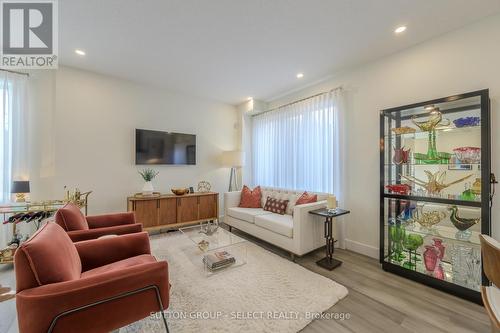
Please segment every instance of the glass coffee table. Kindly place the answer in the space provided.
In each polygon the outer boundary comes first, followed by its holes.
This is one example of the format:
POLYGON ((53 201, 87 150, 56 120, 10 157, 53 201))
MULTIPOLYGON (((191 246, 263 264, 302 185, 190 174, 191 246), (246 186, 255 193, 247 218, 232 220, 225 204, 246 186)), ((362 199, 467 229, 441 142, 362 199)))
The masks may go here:
POLYGON ((190 239, 199 251, 199 259, 200 263, 203 267, 204 272, 208 275, 223 271, 227 269, 241 266, 247 263, 247 241, 244 239, 226 230, 219 226, 215 229, 214 224, 210 223, 203 223, 198 225, 181 228, 179 230, 190 239))

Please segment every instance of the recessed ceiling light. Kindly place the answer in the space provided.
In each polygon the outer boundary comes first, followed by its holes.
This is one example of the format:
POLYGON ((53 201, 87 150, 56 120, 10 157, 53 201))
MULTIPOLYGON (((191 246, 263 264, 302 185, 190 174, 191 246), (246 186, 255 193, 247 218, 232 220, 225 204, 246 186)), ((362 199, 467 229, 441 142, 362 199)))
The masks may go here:
POLYGON ((397 34, 404 33, 402 32, 406 31, 407 27, 405 26, 401 26, 399 27, 398 27, 393 31, 397 34))
POLYGON ((76 49, 75 52, 77 54, 81 56, 82 56, 86 55, 85 51, 78 49, 76 49))
POLYGON ((303 73, 299 73, 295 76, 300 79, 301 78, 303 78, 304 74, 303 73))

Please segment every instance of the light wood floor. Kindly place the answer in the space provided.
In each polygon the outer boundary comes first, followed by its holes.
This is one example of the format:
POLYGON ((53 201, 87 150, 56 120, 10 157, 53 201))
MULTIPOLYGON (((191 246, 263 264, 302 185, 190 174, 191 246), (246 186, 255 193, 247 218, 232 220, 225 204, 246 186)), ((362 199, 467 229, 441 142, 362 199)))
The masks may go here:
MULTIPOLYGON (((332 313, 342 313, 351 315, 348 320, 321 319, 315 320, 300 332, 306 333, 351 332, 364 333, 416 332, 420 333, 443 332, 491 332, 489 319, 483 307, 473 303, 387 272, 383 271, 378 260, 345 250, 335 249, 335 257, 344 263, 332 271, 328 271, 316 265, 316 261, 324 257, 324 250, 319 250, 297 259, 296 262, 310 270, 329 278, 347 287, 349 291, 349 295, 325 312, 332 313)), ((288 257, 288 253, 253 237, 233 229, 234 232, 284 257, 288 257)))
MULTIPOLYGON (((342 250, 336 250, 335 257, 343 261, 343 265, 332 271, 325 270, 314 263, 325 255, 321 249, 296 260, 297 263, 319 274, 332 279, 348 288, 349 295, 325 312, 330 313, 344 313, 351 317, 347 320, 321 319, 315 320, 301 331, 305 333, 352 332, 361 333, 420 332, 424 333, 439 332, 490 332, 490 324, 483 307, 417 283, 383 271, 377 260, 348 251, 342 250)), ((0 303, 0 333, 8 332, 12 333, 17 332, 17 327, 15 311, 15 301, 11 301, 0 303)), ((233 231, 271 251, 288 258, 287 252, 238 231, 233 231)), ((14 280, 12 267, 2 266, 0 270, 0 283, 13 286, 14 280)))

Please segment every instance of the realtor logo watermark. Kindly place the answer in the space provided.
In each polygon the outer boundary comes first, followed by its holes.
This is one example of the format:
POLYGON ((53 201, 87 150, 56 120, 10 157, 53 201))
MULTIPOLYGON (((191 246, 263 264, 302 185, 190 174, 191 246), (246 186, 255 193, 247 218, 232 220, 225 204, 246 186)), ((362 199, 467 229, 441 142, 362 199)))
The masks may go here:
POLYGON ((0 0, 0 16, 1 20, 0 29, 1 42, 0 67, 7 69, 55 69, 58 65, 58 31, 57 0, 40 0, 36 1, 6 0, 0 0))

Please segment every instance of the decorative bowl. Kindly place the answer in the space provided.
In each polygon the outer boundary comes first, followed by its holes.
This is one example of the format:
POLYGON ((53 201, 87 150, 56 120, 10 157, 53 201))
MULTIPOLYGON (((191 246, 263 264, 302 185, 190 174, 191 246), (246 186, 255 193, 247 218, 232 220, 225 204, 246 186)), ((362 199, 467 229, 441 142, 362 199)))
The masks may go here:
POLYGON ((189 192, 189 189, 183 188, 175 188, 171 189, 172 193, 179 196, 183 195, 189 192))
POLYGON ((478 126, 480 123, 480 117, 464 117, 454 120, 453 122, 457 128, 467 127, 474 126, 478 126))
POLYGON ((468 164, 475 163, 479 163, 481 158, 481 149, 477 147, 460 147, 458 148, 453 149, 453 150, 457 158, 461 163, 468 164))
POLYGON ((438 152, 436 158, 428 158, 430 157, 426 154, 420 153, 415 153, 413 154, 415 161, 416 164, 448 164, 452 154, 445 152, 438 152))
POLYGON ((385 188, 389 190, 389 192, 398 194, 403 195, 408 195, 411 190, 411 186, 407 184, 393 184, 391 185, 386 185, 385 188))
POLYGON ((415 133, 416 131, 416 129, 406 126, 402 127, 394 128, 391 130, 397 135, 399 135, 411 133, 415 133))

